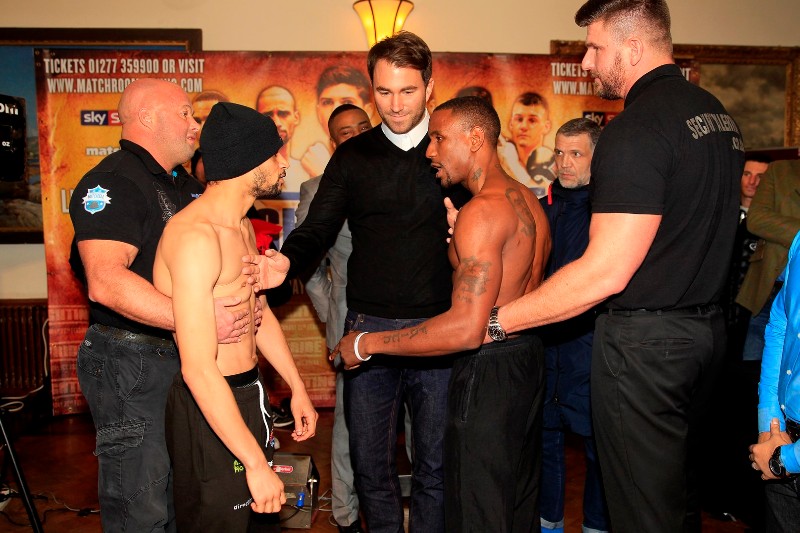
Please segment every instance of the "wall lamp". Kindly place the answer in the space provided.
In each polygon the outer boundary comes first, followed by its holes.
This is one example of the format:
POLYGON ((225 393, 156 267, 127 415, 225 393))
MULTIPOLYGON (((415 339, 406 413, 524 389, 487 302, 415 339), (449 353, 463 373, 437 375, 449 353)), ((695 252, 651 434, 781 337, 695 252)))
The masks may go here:
POLYGON ((370 48, 382 39, 393 35, 401 30, 408 15, 412 10, 414 6, 410 0, 359 0, 353 3, 353 7, 363 24, 370 48))

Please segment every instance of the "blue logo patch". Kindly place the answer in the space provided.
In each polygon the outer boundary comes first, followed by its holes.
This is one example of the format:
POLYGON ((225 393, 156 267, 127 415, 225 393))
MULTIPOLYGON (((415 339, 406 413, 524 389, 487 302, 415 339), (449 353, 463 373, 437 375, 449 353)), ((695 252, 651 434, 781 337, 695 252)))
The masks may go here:
POLYGON ((111 199, 108 195, 109 190, 103 188, 98 185, 94 188, 88 190, 87 195, 83 197, 83 202, 85 210, 91 214, 101 211, 106 207, 106 205, 111 203, 111 199))

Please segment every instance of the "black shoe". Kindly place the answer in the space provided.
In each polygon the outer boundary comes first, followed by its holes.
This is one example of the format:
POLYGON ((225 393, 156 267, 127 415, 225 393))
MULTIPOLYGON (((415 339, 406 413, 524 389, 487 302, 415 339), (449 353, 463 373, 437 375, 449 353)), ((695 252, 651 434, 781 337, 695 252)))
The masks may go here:
POLYGON ((294 419, 290 407, 290 402, 285 401, 281 402, 281 406, 277 406, 271 405, 271 409, 273 414, 272 420, 274 428, 287 428, 294 425, 294 419))
POLYGON ((352 524, 347 526, 337 525, 339 533, 364 533, 364 531, 361 527, 361 524, 357 521, 352 524))

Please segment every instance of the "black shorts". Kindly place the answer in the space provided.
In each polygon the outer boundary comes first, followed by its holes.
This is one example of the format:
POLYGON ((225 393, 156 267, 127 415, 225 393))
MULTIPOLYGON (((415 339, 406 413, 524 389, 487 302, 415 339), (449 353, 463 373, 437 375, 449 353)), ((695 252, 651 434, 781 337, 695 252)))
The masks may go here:
MULTIPOLYGON (((176 376, 168 395, 166 417, 166 439, 173 470, 173 485, 177 528, 180 533, 197 531, 229 533, 272 529, 280 531, 277 515, 258 515, 249 508, 252 501, 247 484, 244 467, 222 442, 208 424, 179 372, 176 376), (254 527, 256 522, 272 523, 266 529, 254 527)), ((265 456, 271 466, 274 452, 274 441, 272 435, 272 415, 267 394, 257 367, 247 372, 226 377, 245 423, 259 443, 263 443, 265 456)))

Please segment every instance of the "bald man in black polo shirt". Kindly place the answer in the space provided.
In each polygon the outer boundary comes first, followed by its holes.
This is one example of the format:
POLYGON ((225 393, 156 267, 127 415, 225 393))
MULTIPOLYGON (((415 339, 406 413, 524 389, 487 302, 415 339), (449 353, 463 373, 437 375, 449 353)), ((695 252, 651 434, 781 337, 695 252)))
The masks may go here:
MULTIPOLYGON (((164 434, 164 413, 168 388, 179 367, 179 359, 170 331, 175 329, 171 300, 152 286, 153 263, 158 242, 167 220, 201 194, 203 187, 180 166, 191 158, 199 130, 187 94, 176 84, 162 80, 140 79, 130 84, 123 92, 118 108, 123 130, 119 148, 87 173, 76 186, 69 209, 75 232, 77 256, 70 261, 86 279, 91 323, 77 357, 78 382, 90 408, 97 433, 98 487, 102 526, 105 531, 175 531, 170 465, 164 434)), ((217 338, 222 342, 235 342, 252 326, 248 310, 227 311, 223 305, 238 305, 239 297, 216 300, 217 338)))

